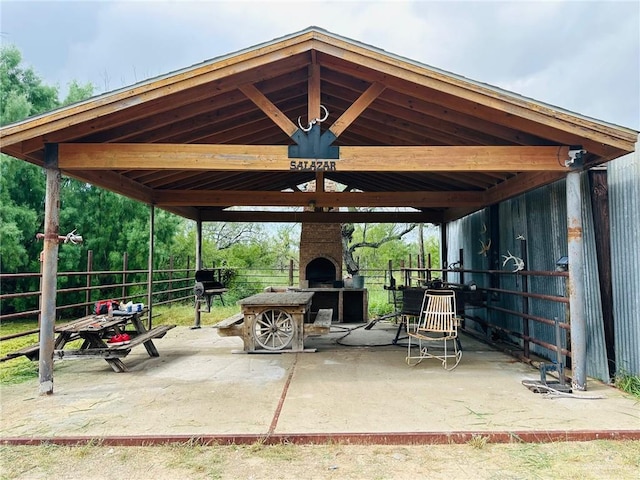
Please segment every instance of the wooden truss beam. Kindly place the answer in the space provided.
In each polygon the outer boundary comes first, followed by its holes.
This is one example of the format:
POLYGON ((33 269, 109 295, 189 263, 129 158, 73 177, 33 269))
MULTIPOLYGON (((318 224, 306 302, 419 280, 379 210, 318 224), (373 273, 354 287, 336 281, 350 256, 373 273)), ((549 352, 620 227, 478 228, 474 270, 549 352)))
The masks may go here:
POLYGON ((340 158, 336 160, 319 160, 289 159, 287 146, 174 144, 59 144, 59 165, 61 170, 174 170, 225 171, 316 171, 365 172, 439 172, 520 172, 529 171, 568 172, 565 162, 568 158, 568 146, 452 146, 340 147, 340 158))
POLYGON ((307 222, 316 223, 429 223, 438 224, 443 222, 442 212, 438 211, 428 212, 306 212, 243 211, 234 211, 222 210, 216 211, 204 210, 199 213, 198 218, 203 221, 236 222, 258 222, 297 223, 307 222))
POLYGON ((297 126, 287 118, 285 114, 276 106, 262 93, 254 86, 249 84, 240 85, 239 89, 277 125, 290 137, 298 130, 297 126))
POLYGON ((338 138, 360 115, 384 90, 385 86, 383 84, 376 82, 371 85, 331 126, 329 130, 338 138))
POLYGON ((161 207, 166 206, 278 206, 313 206, 317 208, 344 207, 409 207, 422 208, 469 207, 484 206, 485 192, 465 191, 427 192, 283 192, 279 191, 183 190, 155 190, 153 194, 153 203, 161 207))

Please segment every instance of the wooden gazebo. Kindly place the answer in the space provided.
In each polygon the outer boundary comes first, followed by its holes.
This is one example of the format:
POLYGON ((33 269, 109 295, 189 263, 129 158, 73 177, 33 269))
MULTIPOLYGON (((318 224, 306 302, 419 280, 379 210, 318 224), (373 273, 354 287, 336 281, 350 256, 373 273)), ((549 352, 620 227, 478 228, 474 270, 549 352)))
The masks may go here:
MULTIPOLYGON (((62 173, 193 219, 235 221, 324 219, 322 206, 414 207, 417 212, 392 215, 392 221, 412 219, 436 223, 447 221, 563 177, 569 170, 569 149, 574 146, 587 152, 576 166, 587 168, 633 151, 637 132, 580 116, 375 49, 316 28, 303 31, 2 128, 2 152, 44 166, 46 143, 57 147, 57 164, 62 173), (318 213, 232 212, 227 206, 308 206, 313 201, 318 213), (327 194, 299 192, 298 185, 323 176, 348 187, 343 192, 327 194)), ((373 221, 386 218, 366 213, 343 215, 373 221)))
MULTIPOLYGON (((43 328, 52 328, 55 310, 46 302, 54 300, 58 226, 57 195, 60 172, 196 221, 421 222, 441 224, 633 151, 638 132, 572 113, 400 57, 311 26, 302 31, 1 128, 1 152, 47 168, 48 180, 43 315, 43 328), (329 207, 407 207, 395 210, 351 212, 329 211, 329 207), (341 192, 323 191, 325 178, 346 186, 341 192), (302 191, 301 185, 316 179, 316 192, 302 191), (53 274, 53 289, 45 280, 53 274), (308 207, 303 209, 262 207, 308 207)), ((41 369, 41 388, 46 394, 50 384, 41 369)), ((40 359, 49 357, 42 344, 40 359)))

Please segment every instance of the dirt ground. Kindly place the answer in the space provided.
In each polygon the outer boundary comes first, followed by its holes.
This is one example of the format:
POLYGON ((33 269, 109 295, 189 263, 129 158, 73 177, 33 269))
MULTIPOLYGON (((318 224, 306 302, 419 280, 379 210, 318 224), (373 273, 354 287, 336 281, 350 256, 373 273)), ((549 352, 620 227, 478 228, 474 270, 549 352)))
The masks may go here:
POLYGON ((138 447, 119 447, 88 445, 74 447, 47 445, 37 447, 17 446, 0 446, 1 479, 51 479, 86 480, 110 478, 121 480, 147 478, 156 480, 191 479, 342 479, 540 479, 574 478, 587 479, 637 479, 640 468, 640 441, 603 441, 533 444, 486 444, 483 438, 479 437, 464 445, 374 446, 350 445, 279 445, 221 446, 177 445, 138 447))

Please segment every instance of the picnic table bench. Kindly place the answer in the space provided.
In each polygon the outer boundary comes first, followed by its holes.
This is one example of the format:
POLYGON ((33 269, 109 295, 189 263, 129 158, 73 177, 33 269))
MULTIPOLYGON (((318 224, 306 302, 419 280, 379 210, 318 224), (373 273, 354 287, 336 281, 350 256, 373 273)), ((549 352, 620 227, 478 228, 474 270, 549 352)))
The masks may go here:
MULTIPOLYGON (((135 346, 144 345, 149 355, 157 358, 159 354, 153 342, 154 338, 161 338, 176 325, 161 325, 150 330, 146 329, 141 319, 141 312, 114 312, 114 317, 109 317, 105 315, 90 315, 56 328, 57 335, 54 342, 54 359, 104 359, 116 373, 128 371, 121 359, 127 356, 135 346), (130 339, 127 343, 119 345, 110 345, 107 341, 111 335, 129 333, 130 339), (76 340, 82 340, 80 347, 75 349, 64 349, 66 345, 76 340), (133 330, 127 331, 128 324, 132 326, 133 330)), ((40 344, 34 344, 6 355, 2 360, 24 356, 31 360, 39 360, 40 344)))
POLYGON ((220 336, 238 336, 242 338, 245 352, 275 352, 288 351, 299 352, 316 350, 304 348, 304 339, 311 336, 317 336, 329 333, 333 314, 333 309, 320 309, 317 313, 311 312, 310 308, 313 292, 265 292, 244 299, 239 302, 242 311, 214 325, 220 336))

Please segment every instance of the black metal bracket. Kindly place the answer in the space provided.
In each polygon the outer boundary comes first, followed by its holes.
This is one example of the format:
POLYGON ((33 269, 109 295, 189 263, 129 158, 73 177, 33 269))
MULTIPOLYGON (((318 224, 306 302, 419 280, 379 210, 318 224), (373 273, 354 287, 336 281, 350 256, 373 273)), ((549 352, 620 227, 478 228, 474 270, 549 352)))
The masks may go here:
POLYGON ((569 159, 565 163, 566 166, 575 169, 579 169, 583 167, 585 158, 587 152, 579 145, 569 146, 569 159))
POLYGON ((331 145, 337 138, 329 129, 321 134, 320 124, 316 123, 312 127, 308 132, 298 129, 291 137, 297 144, 288 146, 288 158, 313 159, 339 159, 339 147, 331 145))

